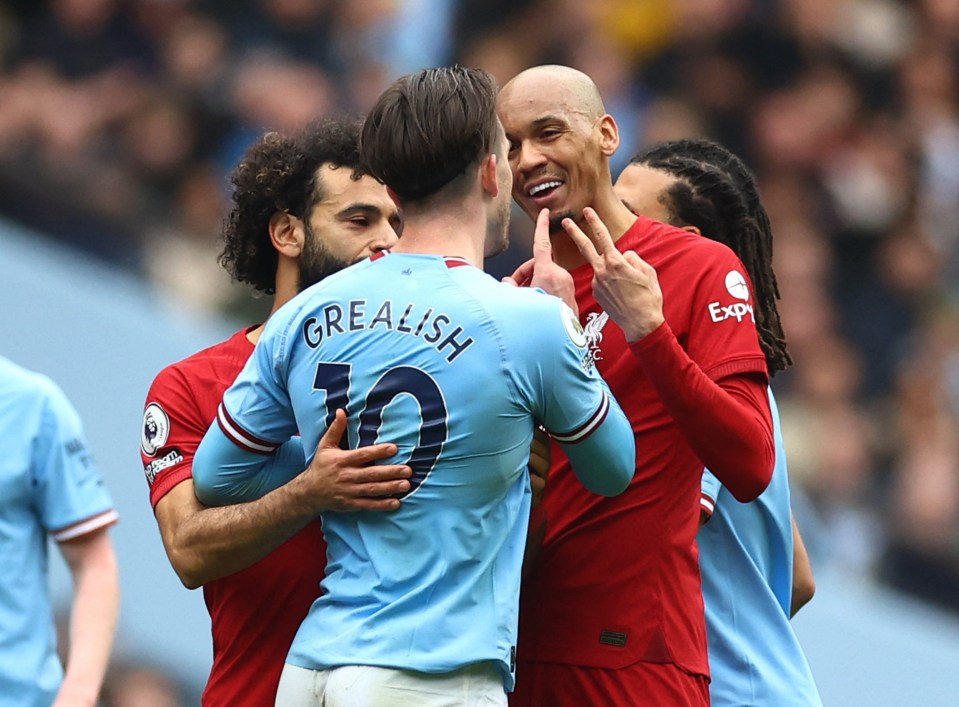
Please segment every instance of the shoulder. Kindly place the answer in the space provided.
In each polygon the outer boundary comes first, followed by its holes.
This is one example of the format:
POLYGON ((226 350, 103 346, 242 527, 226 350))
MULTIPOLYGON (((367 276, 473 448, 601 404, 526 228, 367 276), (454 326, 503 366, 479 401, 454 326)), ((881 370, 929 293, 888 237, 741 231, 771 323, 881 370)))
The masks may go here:
POLYGON ((548 326, 552 322, 558 322, 563 308, 567 309, 559 298, 545 292, 539 288, 525 287, 517 287, 496 281, 490 278, 491 282, 487 289, 488 293, 484 298, 485 302, 498 304, 497 312, 501 314, 503 320, 521 326, 529 333, 548 326))
POLYGON ((687 230, 640 216, 631 229, 626 232, 621 240, 623 249, 635 249, 640 255, 668 259, 680 257, 705 269, 714 267, 717 261, 728 262, 739 262, 738 256, 727 245, 687 230))
POLYGON ((26 368, 0 357, 0 396, 4 401, 6 405, 14 405, 26 408, 32 406, 51 406, 62 407, 73 410, 59 385, 46 375, 26 368))
POLYGON ((534 288, 519 288, 497 282, 495 292, 498 299, 495 318, 498 328, 505 342, 514 352, 525 351, 536 360, 541 360, 544 351, 557 351, 569 339, 579 347, 585 347, 587 342, 577 314, 559 298, 534 288))
POLYGON ((726 245, 690 231, 640 217, 634 227, 624 235, 620 249, 625 250, 633 249, 656 269, 658 277, 665 293, 681 299, 704 297, 714 299, 727 293, 732 297, 744 300, 749 299, 751 289, 746 268, 733 250, 726 245))
POLYGON ((223 390, 235 379, 253 350, 253 344, 245 337, 250 328, 245 328, 226 340, 211 346, 163 368, 155 377, 148 392, 146 405, 155 404, 174 408, 185 402, 192 407, 195 398, 205 396, 204 391, 210 391, 210 395, 221 395, 223 390))
MULTIPOLYGON (((155 376, 152 388, 178 387, 188 381, 209 376, 220 363, 233 359, 246 358, 238 355, 237 334, 231 338, 213 345, 166 366, 155 376)), ((248 344, 249 351, 252 351, 252 344, 248 344)))

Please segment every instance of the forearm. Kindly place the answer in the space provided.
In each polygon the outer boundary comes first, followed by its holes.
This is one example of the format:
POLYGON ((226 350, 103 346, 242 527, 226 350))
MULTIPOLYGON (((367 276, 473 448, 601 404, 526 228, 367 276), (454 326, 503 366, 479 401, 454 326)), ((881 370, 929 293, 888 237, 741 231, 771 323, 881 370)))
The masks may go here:
POLYGON ((775 456, 771 418, 765 384, 758 376, 733 375, 729 377, 726 388, 710 379, 682 348, 666 322, 630 348, 690 446, 703 462, 738 500, 746 502, 756 498, 767 486, 771 477, 775 456))
POLYGON ((635 437, 629 421, 616 400, 609 393, 604 404, 609 406, 605 412, 599 411, 604 417, 592 430, 574 442, 567 441, 571 435, 555 436, 569 460, 578 479, 592 492, 606 496, 614 496, 626 489, 635 472, 635 437))
POLYGON ((196 494, 201 503, 210 506, 218 506, 249 502, 262 497, 271 491, 277 489, 303 471, 306 465, 300 438, 294 437, 270 454, 260 454, 247 451, 235 445, 214 423, 203 438, 194 456, 193 473, 196 494))
POLYGON ((63 545, 63 551, 74 577, 74 596, 70 616, 69 645, 65 676, 54 705, 60 707, 96 704, 108 663, 116 627, 119 605, 119 585, 116 559, 107 531, 103 529, 95 532, 92 537, 79 539, 63 545))
POLYGON ((204 507, 195 497, 192 483, 185 482, 171 491, 157 506, 157 515, 169 559, 178 576, 185 586, 192 589, 242 570, 262 559, 317 517, 317 510, 298 493, 301 482, 296 479, 253 502, 219 507, 204 507))

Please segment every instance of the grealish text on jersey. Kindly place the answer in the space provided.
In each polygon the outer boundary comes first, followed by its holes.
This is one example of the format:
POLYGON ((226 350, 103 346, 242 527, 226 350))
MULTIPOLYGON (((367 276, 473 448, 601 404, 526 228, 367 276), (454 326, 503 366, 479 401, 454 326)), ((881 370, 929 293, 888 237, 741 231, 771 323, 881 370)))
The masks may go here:
POLYGON ((310 348, 317 348, 324 339, 335 335, 365 331, 372 331, 381 326, 385 330, 418 337, 435 346, 437 351, 442 352, 447 348, 446 361, 451 363, 474 343, 473 337, 463 337, 464 330, 462 326, 451 327, 452 321, 448 315, 435 312, 431 306, 420 312, 415 303, 409 303, 400 309, 390 300, 384 300, 370 317, 373 310, 366 299, 352 299, 344 303, 330 303, 322 308, 321 315, 307 318, 303 323, 302 331, 305 342, 310 348))

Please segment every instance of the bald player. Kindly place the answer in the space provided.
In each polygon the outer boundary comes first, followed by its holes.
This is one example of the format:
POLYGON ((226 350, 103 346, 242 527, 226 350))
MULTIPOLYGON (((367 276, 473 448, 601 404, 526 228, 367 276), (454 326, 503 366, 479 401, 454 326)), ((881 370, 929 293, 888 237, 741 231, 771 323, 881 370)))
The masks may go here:
MULTIPOLYGON (((744 266, 727 246, 631 213, 613 190, 609 161, 620 143, 616 121, 606 112, 598 89, 588 76, 569 67, 541 66, 520 73, 500 91, 497 110, 508 137, 514 199, 530 217, 549 209, 554 263, 573 274, 576 300, 594 360, 629 418, 636 438, 636 475, 627 490, 617 498, 594 498, 577 488, 567 460, 556 448, 540 519, 545 525, 543 540, 523 587, 515 706, 604 704, 709 705, 708 661, 696 538, 699 521, 700 481, 705 463, 738 501, 754 500, 768 484, 775 459, 767 390, 767 369, 753 319, 752 289, 744 266)), ((522 286, 536 279, 539 264, 530 261, 512 276, 522 286)))

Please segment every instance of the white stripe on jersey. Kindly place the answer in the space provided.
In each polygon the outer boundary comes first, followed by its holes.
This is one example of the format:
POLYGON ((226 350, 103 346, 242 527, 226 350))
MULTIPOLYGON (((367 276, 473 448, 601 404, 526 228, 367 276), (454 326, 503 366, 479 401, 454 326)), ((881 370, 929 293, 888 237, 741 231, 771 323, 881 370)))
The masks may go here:
POLYGON ((232 420, 221 402, 218 408, 218 419, 221 428, 230 440, 235 444, 240 447, 250 451, 262 454, 270 454, 280 446, 279 444, 269 444, 255 439, 232 422, 232 420))
POLYGON ((58 542, 62 542, 80 537, 86 534, 115 523, 119 517, 116 510, 111 509, 107 511, 52 533, 52 538, 58 542))
POLYGON ((580 442, 588 438, 593 431, 600 425, 605 418, 609 410, 610 405, 608 395, 604 392, 600 405, 594 414, 582 425, 578 428, 566 434, 559 434, 551 433, 551 436, 558 442, 568 444, 572 444, 580 442))

